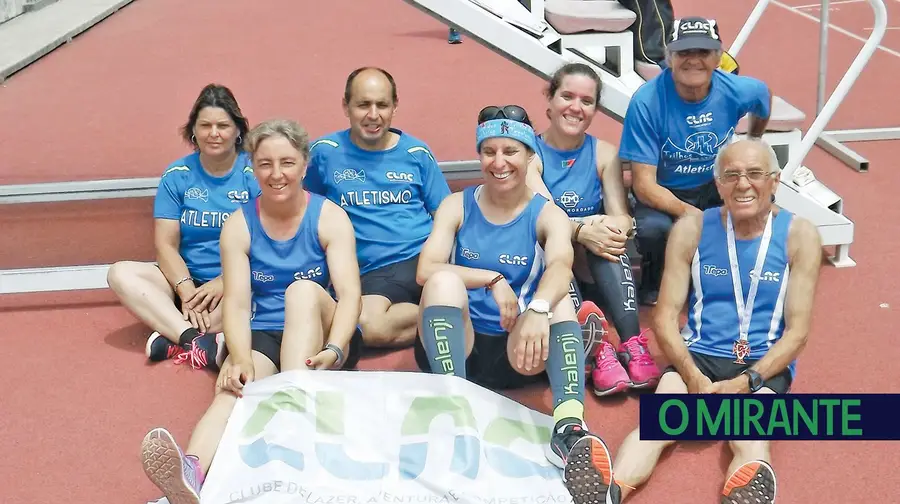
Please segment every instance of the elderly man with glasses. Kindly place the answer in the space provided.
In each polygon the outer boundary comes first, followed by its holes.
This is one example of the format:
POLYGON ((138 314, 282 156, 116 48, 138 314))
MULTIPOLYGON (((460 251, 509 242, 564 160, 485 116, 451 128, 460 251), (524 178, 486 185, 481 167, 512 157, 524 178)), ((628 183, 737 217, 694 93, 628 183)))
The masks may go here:
MULTIPOLYGON (((774 205, 774 193, 780 182, 780 168, 773 149, 761 140, 742 140, 727 146, 717 154, 714 167, 715 186, 724 205, 684 216, 673 225, 666 252, 666 266, 653 324, 660 348, 672 365, 663 371, 656 394, 710 393, 725 394, 787 394, 796 376, 796 360, 807 342, 822 253, 818 230, 810 222, 774 205), (688 324, 679 331, 681 311, 688 302, 688 324)), ((767 440, 729 441, 733 457, 720 498, 722 503, 742 502, 773 503, 775 499, 775 476, 767 440)), ((674 442, 641 439, 637 428, 624 440, 614 464, 614 484, 610 486, 607 504, 618 504, 635 489, 648 480, 663 450, 674 442)))
POLYGON ((635 201, 634 215, 637 226, 636 242, 642 256, 641 277, 638 299, 641 304, 655 306, 663 270, 666 242, 674 221, 685 215, 721 205, 713 179, 712 166, 718 151, 731 141, 738 123, 744 115, 750 114, 748 137, 760 138, 765 131, 771 108, 772 95, 767 85, 758 79, 727 72, 720 68, 723 51, 716 20, 694 17, 676 20, 672 40, 666 48, 666 67, 658 76, 644 84, 634 95, 626 113, 619 153, 620 160, 631 163, 635 201))

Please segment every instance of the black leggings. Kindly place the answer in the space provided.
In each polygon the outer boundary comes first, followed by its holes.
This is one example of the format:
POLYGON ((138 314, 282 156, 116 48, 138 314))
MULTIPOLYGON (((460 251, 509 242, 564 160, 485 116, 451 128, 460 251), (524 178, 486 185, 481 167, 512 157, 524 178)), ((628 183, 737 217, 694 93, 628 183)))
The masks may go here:
MULTIPOLYGON (((640 333, 640 326, 636 296, 636 286, 629 256, 625 253, 620 256, 618 262, 612 262, 597 256, 586 250, 587 262, 600 302, 600 308, 604 310, 604 314, 611 319, 621 341, 624 341, 640 333)), ((576 311, 579 307, 583 298, 576 281, 570 285, 570 295, 575 303, 576 311)))

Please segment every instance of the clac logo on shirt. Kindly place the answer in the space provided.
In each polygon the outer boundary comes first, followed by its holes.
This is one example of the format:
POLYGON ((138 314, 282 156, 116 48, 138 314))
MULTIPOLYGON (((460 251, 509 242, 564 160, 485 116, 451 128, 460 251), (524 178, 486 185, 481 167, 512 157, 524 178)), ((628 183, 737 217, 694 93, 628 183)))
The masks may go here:
POLYGON ((396 182, 413 182, 413 174, 409 173, 390 171, 386 172, 386 177, 389 181, 396 182))
POLYGON ((339 184, 344 181, 351 181, 366 182, 366 175, 363 169, 355 170, 348 168, 341 171, 335 171, 333 174, 335 184, 339 184))
POLYGON ((516 266, 527 266, 529 257, 525 256, 506 254, 501 254, 498 258, 499 263, 504 264, 516 266))
POLYGON ((323 276, 323 271, 321 266, 316 266, 315 268, 309 269, 305 271, 299 271, 294 273, 294 280, 309 280, 323 276))
POLYGON ((243 191, 231 190, 233 191, 228 191, 227 196, 231 202, 238 203, 246 203, 249 199, 249 191, 243 191))
POLYGON ((713 113, 711 112, 701 114, 697 115, 690 115, 686 117, 686 123, 692 127, 697 127, 709 124, 709 123, 713 122, 713 113))
MULTIPOLYGON (((762 273, 760 280, 767 282, 780 282, 780 273, 778 272, 767 271, 762 273)), ((752 270, 749 275, 752 281, 754 276, 754 272, 752 270)))
POLYGON ((185 199, 193 199, 200 200, 204 202, 208 202, 208 189, 201 189, 196 187, 192 187, 187 190, 184 194, 185 199))

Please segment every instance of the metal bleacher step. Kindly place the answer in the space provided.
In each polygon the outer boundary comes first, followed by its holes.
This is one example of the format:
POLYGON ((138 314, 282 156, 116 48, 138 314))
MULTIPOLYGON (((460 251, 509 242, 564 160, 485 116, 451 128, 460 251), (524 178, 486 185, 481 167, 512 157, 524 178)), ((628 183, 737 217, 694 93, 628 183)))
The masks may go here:
MULTIPOLYGON (((598 107, 605 115, 622 122, 630 100, 636 90, 659 71, 658 67, 634 61, 633 36, 629 29, 636 16, 613 0, 404 0, 409 4, 462 32, 502 56, 543 79, 548 79, 562 64, 578 61, 592 66, 600 74, 603 89, 598 107)), ((829 258, 834 266, 842 267, 856 264, 848 257, 848 247, 853 241, 854 223, 844 215, 842 198, 818 180, 811 180, 803 173, 812 172, 800 164, 807 153, 807 141, 801 130, 807 115, 780 97, 774 97, 769 127, 763 138, 774 147, 784 171, 775 201, 780 207, 812 221, 820 231, 823 245, 837 247, 834 255, 829 258)), ((744 32, 753 29, 766 3, 759 2, 729 52, 736 56, 739 50, 737 39, 747 38, 744 32)), ((747 126, 746 118, 739 123, 734 140, 742 138, 747 126)))
POLYGON ((129 4, 135 0, 57 0, 51 3, 43 2, 31 2, 28 10, 12 19, 0 24, 0 82, 64 44, 129 4))
MULTIPOLYGON (((562 35, 565 45, 566 35, 576 35, 625 32, 636 20, 635 13, 625 8, 616 0, 545 0, 545 14, 547 23, 562 35)), ((769 130, 783 132, 801 128, 807 115, 780 97, 774 96, 772 107, 772 114, 768 126, 769 130)), ((660 65, 634 60, 634 67, 637 74, 648 81, 657 76, 661 71, 660 65)), ((739 122, 737 133, 747 133, 747 117, 739 122)))

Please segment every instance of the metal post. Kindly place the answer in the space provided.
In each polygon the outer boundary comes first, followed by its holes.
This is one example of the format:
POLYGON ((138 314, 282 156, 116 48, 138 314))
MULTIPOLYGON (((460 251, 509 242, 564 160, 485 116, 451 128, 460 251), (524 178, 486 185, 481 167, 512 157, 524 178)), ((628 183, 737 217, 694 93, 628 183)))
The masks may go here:
POLYGON ((828 40, 827 42, 830 22, 829 19, 830 15, 829 0, 822 0, 821 5, 820 26, 819 62, 817 95, 816 110, 816 115, 820 114, 825 102, 827 72, 828 40))
POLYGON ((736 58, 741 49, 748 39, 771 0, 759 0, 745 22, 742 28, 734 40, 728 51, 731 56, 736 58))
MULTIPOLYGON (((900 139, 900 126, 889 128, 874 128, 833 131, 821 131, 815 138, 815 144, 850 167, 859 172, 867 172, 869 168, 869 161, 858 153, 842 144, 842 142, 863 141, 896 140, 900 139)), ((823 109, 825 78, 825 59, 827 51, 827 34, 829 22, 829 0, 822 0, 822 9, 820 17, 820 56, 819 93, 817 100, 817 111, 820 115, 823 109)), ((873 31, 857 59, 858 61, 864 52, 869 52, 862 63, 864 64, 875 51, 883 36, 886 29, 887 17, 883 0, 868 0, 875 12, 873 27, 873 31)), ((805 155, 806 151, 801 150, 805 155)))
POLYGON ((824 149, 859 171, 868 171, 868 162, 857 154, 829 137, 825 131, 825 126, 831 119, 840 103, 844 100, 858 77, 876 50, 886 31, 887 19, 886 7, 883 0, 868 0, 874 11, 874 26, 873 31, 845 74, 842 78, 803 138, 799 147, 792 154, 791 158, 783 171, 783 177, 788 180, 792 179, 793 173, 800 165, 814 145, 820 145, 824 149))

